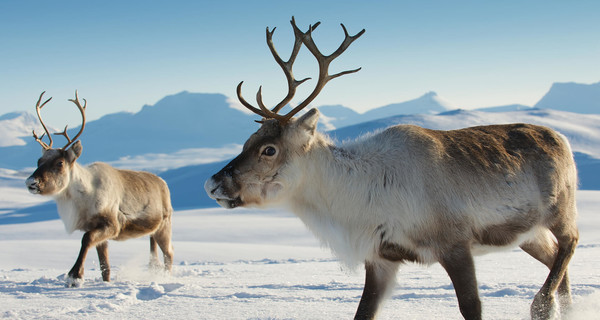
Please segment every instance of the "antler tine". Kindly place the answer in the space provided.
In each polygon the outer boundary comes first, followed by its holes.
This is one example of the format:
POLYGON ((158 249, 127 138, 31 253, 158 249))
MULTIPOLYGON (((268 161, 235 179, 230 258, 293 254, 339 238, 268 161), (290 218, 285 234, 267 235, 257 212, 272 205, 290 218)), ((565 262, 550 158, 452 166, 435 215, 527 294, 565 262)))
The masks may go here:
POLYGON ((268 117, 264 112, 259 109, 256 108, 246 101, 243 97, 241 91, 241 89, 243 82, 242 80, 238 85, 236 91, 238 98, 239 101, 247 108, 254 113, 259 115, 264 118, 268 118, 268 117))
POLYGON ((282 120, 282 116, 268 109, 264 104, 262 100, 262 86, 260 86, 258 91, 256 97, 257 102, 260 108, 263 113, 265 118, 270 118, 280 120, 282 120))
POLYGON ((327 56, 322 54, 317 47, 312 36, 312 31, 319 25, 319 21, 315 26, 310 26, 307 32, 300 31, 296 25, 294 20, 292 18, 292 24, 295 31, 302 33, 303 37, 303 42, 307 48, 313 55, 316 58, 319 65, 319 77, 316 86, 310 95, 290 112, 283 117, 282 121, 285 122, 289 121, 294 115, 307 106, 317 96, 328 81, 343 75, 359 71, 361 68, 340 72, 330 76, 328 69, 331 62, 345 51, 350 45, 354 41, 364 34, 365 29, 362 30, 354 36, 350 36, 347 31, 346 27, 342 24, 341 25, 345 35, 345 38, 336 51, 327 56))
POLYGON ((330 55, 326 56, 321 53, 312 39, 312 31, 316 29, 320 24, 320 22, 310 25, 307 32, 303 32, 297 27, 294 16, 290 22, 293 28, 295 37, 294 45, 290 57, 287 62, 282 60, 275 48, 272 39, 276 27, 271 32, 267 26, 266 31, 266 38, 267 44, 274 58, 285 74, 288 85, 288 94, 271 111, 266 107, 262 100, 262 85, 258 91, 256 97, 260 109, 253 106, 242 97, 241 88, 243 81, 238 84, 237 89, 237 96, 241 103, 248 109, 264 118, 270 118, 277 119, 282 125, 288 121, 297 113, 309 104, 317 96, 328 81, 343 75, 359 71, 361 68, 343 71, 333 75, 329 75, 328 68, 331 62, 345 51, 350 45, 354 41, 360 37, 365 31, 364 29, 354 36, 349 35, 345 26, 341 24, 345 37, 341 45, 330 55), (319 77, 316 85, 309 97, 307 98, 290 112, 285 115, 281 115, 277 114, 285 105, 289 103, 294 96, 298 86, 311 78, 299 80, 294 79, 292 67, 303 43, 315 57, 319 65, 319 77))
POLYGON ((55 134, 53 135, 60 135, 64 136, 67 140, 68 143, 61 149, 65 150, 67 146, 68 146, 74 141, 72 140, 71 140, 67 133, 67 129, 68 125, 67 124, 62 132, 53 133, 55 134))
POLYGON ((46 126, 43 121, 40 112, 40 110, 53 98, 51 97, 45 101, 45 102, 40 105, 42 98, 45 93, 45 91, 43 91, 40 95, 38 100, 36 104, 36 112, 38 116, 38 118, 42 126, 45 131, 39 138, 33 129, 32 132, 33 136, 38 143, 45 149, 51 149, 53 142, 52 138, 46 126), (41 140, 45 136, 43 135, 47 135, 49 139, 49 144, 47 144, 41 140))
MULTIPOLYGON (((270 50, 276 61, 282 69, 286 77, 288 84, 288 93, 285 98, 272 109, 273 112, 277 113, 286 105, 291 101, 295 94, 297 87, 304 82, 311 78, 306 78, 301 80, 297 80, 294 78, 292 68, 303 42, 302 38, 304 34, 298 30, 294 29, 294 34, 295 38, 292 52, 288 61, 283 61, 278 54, 274 46, 272 39, 273 34, 276 28, 274 28, 270 33, 267 27, 267 43, 270 50)), ((295 20, 292 16, 291 24, 295 24, 295 20)), ((319 25, 317 23, 314 28, 319 25)))
MULTIPOLYGON (((253 106, 244 99, 241 94, 241 86, 243 81, 238 85, 237 90, 238 100, 247 108, 253 112, 265 118, 273 118, 281 120, 282 116, 277 114, 284 106, 288 104, 295 95, 296 89, 299 85, 310 79, 309 77, 301 80, 297 80, 294 78, 292 68, 303 42, 303 32, 294 29, 295 39, 292 51, 289 58, 286 62, 280 57, 275 48, 272 40, 276 27, 271 30, 267 27, 266 30, 266 42, 275 60, 284 72, 288 85, 288 93, 272 110, 268 110, 264 105, 262 98, 262 91, 260 87, 257 93, 257 102, 259 105, 260 109, 253 106)), ((313 28, 313 31, 319 24, 318 22, 313 28)), ((292 24, 294 24, 294 17, 292 17, 292 24)))
POLYGON ((73 142, 77 140, 82 133, 85 127, 86 120, 85 111, 87 106, 87 102, 86 99, 82 99, 84 100, 84 104, 82 107, 78 98, 78 93, 76 89, 75 94, 75 99, 68 99, 68 101, 72 102, 76 105, 80 112, 82 116, 82 124, 80 129, 73 139, 69 139, 67 132, 67 126, 65 126, 65 128, 63 132, 59 133, 54 133, 57 135, 64 135, 68 142, 67 143, 62 149, 62 150, 66 150, 68 146, 72 144, 73 142))

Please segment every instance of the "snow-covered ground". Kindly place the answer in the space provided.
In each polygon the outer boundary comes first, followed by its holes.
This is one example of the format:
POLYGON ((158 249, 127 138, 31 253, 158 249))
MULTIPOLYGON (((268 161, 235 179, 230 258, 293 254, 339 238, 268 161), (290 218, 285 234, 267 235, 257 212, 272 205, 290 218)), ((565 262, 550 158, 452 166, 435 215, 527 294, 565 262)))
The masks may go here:
MULTIPOLYGON (((153 274, 146 268, 149 246, 147 238, 110 243, 110 262, 113 269, 111 283, 102 282, 95 252, 91 250, 86 263, 86 281, 81 288, 65 288, 64 283, 65 274, 73 264, 79 249, 81 233, 66 235, 61 220, 40 218, 37 222, 19 223, 18 216, 0 226, 0 319, 146 319, 153 318, 184 319, 351 319, 362 293, 364 270, 344 270, 327 249, 323 249, 297 218, 286 212, 239 209, 214 209, 176 211, 173 218, 175 261, 172 275, 153 274)), ((529 319, 529 305, 547 275, 547 269, 519 250, 476 257, 476 265, 485 319, 529 319)), ((398 285, 380 313, 380 319, 461 319, 450 280, 439 265, 428 267, 407 263, 398 274, 398 285)), ((579 198, 581 240, 570 267, 574 306, 564 319, 599 319, 600 309, 600 191, 580 191, 579 198)), ((2 171, 0 175, 0 218, 12 214, 14 208, 26 208, 49 199, 28 194, 23 185, 24 177, 12 171, 2 171)), ((39 216, 56 215, 54 211, 39 216)))

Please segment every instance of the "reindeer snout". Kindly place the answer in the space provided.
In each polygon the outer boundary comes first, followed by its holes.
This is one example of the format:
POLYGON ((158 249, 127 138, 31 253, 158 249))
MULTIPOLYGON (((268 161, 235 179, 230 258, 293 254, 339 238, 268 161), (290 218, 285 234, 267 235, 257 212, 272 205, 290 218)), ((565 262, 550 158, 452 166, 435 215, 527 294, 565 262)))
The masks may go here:
POLYGON ((206 180, 204 186, 205 191, 210 198, 215 199, 215 193, 217 189, 218 189, 220 185, 215 182, 213 178, 210 178, 206 180))
POLYGON ((25 182, 26 185, 30 193, 35 194, 39 194, 40 192, 40 188, 37 179, 32 176, 30 176, 25 182))

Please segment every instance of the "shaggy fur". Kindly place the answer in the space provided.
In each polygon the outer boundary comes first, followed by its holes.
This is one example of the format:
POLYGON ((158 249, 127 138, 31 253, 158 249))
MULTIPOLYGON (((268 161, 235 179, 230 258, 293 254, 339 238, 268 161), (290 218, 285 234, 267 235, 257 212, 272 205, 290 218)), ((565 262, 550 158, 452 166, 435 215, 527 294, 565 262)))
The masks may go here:
POLYGON ((472 256, 488 252, 493 248, 519 246, 551 269, 549 276, 532 304, 532 318, 548 319, 554 311, 554 291, 558 290, 562 307, 568 306, 571 300, 567 271, 567 265, 578 240, 575 203, 576 171, 570 147, 565 137, 548 128, 526 124, 482 126, 449 131, 430 130, 410 125, 398 125, 337 147, 325 136, 315 131, 319 112, 314 109, 284 125, 274 120, 264 120, 260 129, 248 139, 241 154, 206 182, 205 188, 208 194, 224 207, 277 205, 285 204, 306 224, 308 228, 348 266, 366 263, 365 289, 355 317, 361 319, 374 318, 381 301, 391 289, 399 263, 411 261, 427 264, 438 262, 446 269, 455 287, 461 313, 467 319, 481 319, 481 310, 472 256), (268 148, 275 148, 275 155, 264 151, 268 148))
POLYGON ((75 160, 80 156, 82 149, 79 140, 67 150, 57 149, 46 149, 38 162, 38 169, 27 179, 26 183, 31 193, 51 196, 55 199, 60 216, 68 233, 78 230, 84 231, 81 250, 75 264, 68 274, 67 286, 79 286, 83 282, 84 264, 88 249, 96 247, 98 253, 104 282, 110 280, 110 268, 108 260, 108 240, 124 240, 149 234, 151 243, 151 267, 159 266, 156 244, 160 247, 164 256, 164 267, 169 272, 172 267, 173 251, 171 243, 171 222, 172 210, 168 186, 162 179, 151 173, 116 169, 104 163, 95 163, 83 168, 75 160))

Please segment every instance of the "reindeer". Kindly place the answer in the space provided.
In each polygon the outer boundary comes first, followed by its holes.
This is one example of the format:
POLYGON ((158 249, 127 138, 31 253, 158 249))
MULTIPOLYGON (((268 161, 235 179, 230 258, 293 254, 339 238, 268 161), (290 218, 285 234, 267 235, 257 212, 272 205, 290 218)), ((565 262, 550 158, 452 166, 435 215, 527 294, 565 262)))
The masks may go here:
POLYGON ((319 52, 311 33, 319 25, 310 26, 307 32, 300 31, 292 18, 291 23, 296 37, 289 61, 283 61, 276 52, 272 40, 274 29, 266 32, 267 46, 287 77, 288 95, 270 111, 264 104, 260 88, 257 94, 258 109, 241 96, 241 82, 237 88, 238 99, 245 107, 262 117, 261 126, 245 143, 242 152, 221 170, 205 182, 205 191, 224 208, 254 206, 285 205, 301 219, 312 232, 346 264, 351 266, 364 262, 366 273, 364 289, 354 319, 374 319, 383 299, 392 291, 398 266, 404 262, 427 264, 439 262, 447 272, 454 286, 460 311, 465 319, 481 319, 481 303, 479 298, 473 256, 500 247, 518 246, 550 269, 548 277, 533 301, 530 312, 533 319, 549 319, 555 312, 555 290, 562 309, 572 303, 567 267, 578 241, 575 200, 576 184, 576 169, 569 144, 564 136, 548 128, 527 124, 488 125, 448 131, 432 130, 411 125, 398 125, 338 146, 322 133, 316 131, 319 113, 315 108, 298 117, 293 117, 314 99, 328 81, 342 75, 357 72, 361 68, 329 75, 328 65, 365 32, 350 36, 342 23, 345 39, 333 54, 326 56, 319 52), (292 72, 292 65, 303 43, 319 63, 319 75, 316 86, 308 98, 284 115, 278 113, 293 97, 297 86, 308 79, 296 81, 292 72))
POLYGON ((52 98, 40 105, 44 92, 40 96, 36 105, 36 111, 45 133, 39 138, 34 130, 33 135, 43 148, 42 156, 38 161, 38 166, 34 173, 25 181, 30 193, 52 196, 56 202, 59 215, 63 222, 68 233, 78 230, 84 231, 81 248, 77 260, 67 276, 66 283, 67 287, 78 287, 83 284, 84 264, 88 250, 94 246, 97 250, 103 281, 110 281, 110 268, 108 256, 108 240, 124 240, 150 234, 150 267, 158 271, 160 264, 158 260, 157 243, 163 253, 164 261, 164 269, 168 272, 172 270, 173 252, 171 241, 171 224, 172 208, 168 186, 162 179, 151 173, 116 169, 104 163, 98 162, 85 167, 79 165, 76 160, 82 153, 82 143, 78 139, 85 127, 85 112, 87 101, 81 106, 76 90, 74 99, 68 99, 75 104, 82 116, 82 127, 72 140, 68 137, 66 126, 63 132, 54 135, 63 135, 67 140, 67 144, 59 149, 52 149, 52 138, 41 117, 40 111, 52 98), (48 135, 49 143, 42 142, 44 135, 48 135))

